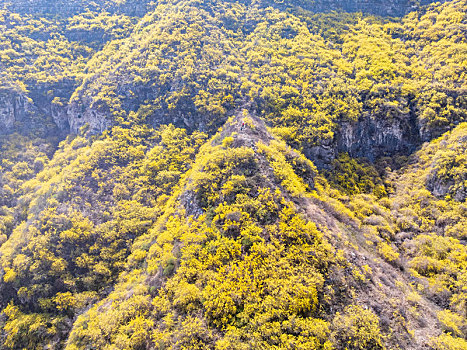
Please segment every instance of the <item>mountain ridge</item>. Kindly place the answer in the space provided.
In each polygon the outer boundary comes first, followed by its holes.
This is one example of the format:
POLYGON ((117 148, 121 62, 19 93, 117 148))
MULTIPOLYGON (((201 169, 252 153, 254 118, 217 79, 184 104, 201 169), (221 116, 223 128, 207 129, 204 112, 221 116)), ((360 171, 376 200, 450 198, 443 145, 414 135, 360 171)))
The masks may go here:
MULTIPOLYGON (((88 12, 91 29, 98 23, 109 25, 109 44, 100 51, 82 41, 67 41, 71 52, 53 59, 63 66, 43 83, 44 77, 34 78, 35 66, 25 67, 31 77, 30 84, 36 85, 33 95, 34 114, 14 115, 25 108, 3 109, 4 130, 11 131, 17 119, 17 131, 45 126, 32 121, 48 118, 49 133, 75 133, 87 122, 94 133, 100 133, 134 112, 155 126, 170 121, 181 127, 214 132, 243 102, 244 96, 249 96, 251 109, 260 109, 278 127, 305 141, 303 145, 296 145, 321 167, 327 167, 339 152, 348 152, 355 157, 367 156, 371 160, 400 153, 409 154, 424 141, 429 141, 452 127, 455 120, 465 118, 465 103, 462 99, 463 88, 457 83, 460 59, 453 52, 439 58, 440 62, 453 61, 448 67, 458 67, 444 75, 444 84, 433 78, 444 68, 438 64, 433 64, 423 51, 435 49, 436 43, 420 44, 405 23, 399 27, 367 17, 358 25, 359 17, 350 15, 349 19, 362 33, 361 43, 377 33, 381 40, 366 47, 352 48, 345 43, 326 43, 327 39, 315 41, 312 24, 287 13, 290 34, 281 33, 280 25, 276 25, 282 43, 275 39, 265 46, 253 44, 270 40, 272 33, 259 28, 267 23, 272 24, 281 11, 273 10, 269 15, 259 8, 213 2, 204 9, 191 2, 179 2, 183 8, 161 5, 156 12, 150 12, 139 23, 129 39, 111 40, 113 35, 132 31, 133 25, 129 18, 116 15, 100 18, 88 12), (319 136, 311 125, 299 125, 309 135, 293 130, 297 127, 286 120, 300 113, 315 114, 316 124, 337 120, 340 127, 329 128, 319 136), (292 84, 303 97, 289 107, 281 101, 281 94, 287 96, 286 86, 292 84), (281 62, 277 68, 264 61, 257 67, 244 65, 251 55, 262 55, 281 62), (282 69, 280 90, 274 87, 275 82, 263 72, 267 68, 282 69), (196 21, 205 21, 209 18, 212 35, 209 39, 196 29, 196 21), (354 75, 352 71, 360 64, 366 65, 366 75, 377 74, 377 80, 354 75), (348 95, 338 107, 318 101, 337 98, 342 94, 348 95), (86 56, 79 56, 79 66, 66 64, 75 53, 86 51, 86 56), (211 6, 225 15, 220 24, 209 12, 211 6), (410 63, 413 44, 418 46, 420 61, 410 63), (168 22, 166 29, 157 21, 169 17, 178 21, 168 22), (256 13, 257 18, 270 18, 261 24, 246 13, 256 13), (196 20, 189 19, 184 11, 197 11, 196 20), (187 55, 190 59, 171 60, 173 55, 187 55), (186 23, 190 23, 190 33, 181 33, 186 23), (296 69, 284 60, 294 57, 296 69), (404 54, 396 59, 391 50, 398 50, 404 54), (229 43, 222 48, 207 41, 229 43), (248 32, 233 35, 232 30, 245 30, 248 26, 248 32), (276 53, 269 52, 268 44, 276 45, 276 53), (151 50, 157 50, 159 57, 146 54, 151 50), (296 77, 307 73, 304 84, 296 77), (190 48, 190 39, 202 46, 190 48), (320 61, 325 56, 335 57, 333 61, 320 61), (300 48, 299 40, 309 46, 307 50, 300 48), (289 52, 280 49, 281 45, 294 48, 289 52), (228 99, 222 101, 217 97, 224 92, 228 99), (439 109, 446 117, 434 118, 439 109), (230 57, 229 63, 222 62, 222 55, 230 57), (381 61, 380 56, 389 55, 391 60, 381 61), (417 80, 420 87, 413 89, 413 79, 417 80), (408 30, 405 38, 399 37, 402 30, 408 30), (130 29, 117 29, 124 22, 130 29), (217 65, 215 71, 206 62, 217 65), (174 32, 165 37, 164 30, 174 32), (312 103, 324 106, 315 108, 312 103), (312 73, 311 66, 319 73, 312 73)), ((447 34, 444 12, 435 16, 420 14, 429 21, 439 19, 438 28, 447 34)), ((460 25, 459 32, 451 31, 452 44, 463 31, 460 25)), ((455 1, 445 12, 461 10, 455 1)), ((342 39, 351 42, 356 35, 350 32, 342 39)), ((420 25, 419 35, 425 35, 426 29, 420 25)), ((8 104, 15 105, 13 93, 8 104)))
MULTIPOLYGON (((0 6, 21 14, 64 15, 68 16, 83 12, 87 9, 94 11, 109 11, 120 13, 124 13, 131 16, 142 16, 147 12, 150 7, 152 2, 148 0, 139 0, 130 2, 127 0, 121 1, 101 0, 90 3, 78 0, 64 2, 56 0, 51 0, 38 2, 29 0, 1 0, 0 6)), ((270 0, 257 2, 263 5, 277 6, 282 9, 297 6, 307 10, 318 12, 338 11, 357 12, 363 12, 383 16, 402 16, 422 5, 422 6, 436 1, 432 0, 422 0, 420 3, 412 0, 393 0, 389 1, 373 0, 347 0, 343 1, 325 0, 317 0, 311 1, 303 0, 291 2, 279 1, 271 1, 270 0)))
MULTIPOLYGON (((0 350, 27 349, 295 349, 402 349, 463 350, 467 345, 467 272, 466 145, 467 141, 466 58, 467 3, 456 0, 420 7, 400 18, 341 12, 314 13, 290 3, 183 0, 153 3, 142 15, 124 9, 132 2, 95 1, 87 10, 76 0, 77 14, 64 8, 61 16, 23 15, 0 9, 0 318, 0 350)), ((51 1, 37 1, 34 5, 46 6, 51 1)))

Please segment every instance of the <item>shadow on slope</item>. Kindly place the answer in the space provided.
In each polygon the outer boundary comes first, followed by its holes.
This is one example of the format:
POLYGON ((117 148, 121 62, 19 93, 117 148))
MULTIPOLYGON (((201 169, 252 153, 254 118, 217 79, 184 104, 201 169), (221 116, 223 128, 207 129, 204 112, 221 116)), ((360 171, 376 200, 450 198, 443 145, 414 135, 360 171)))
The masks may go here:
POLYGON ((186 174, 164 209, 164 213, 148 234, 137 239, 127 263, 127 269, 109 297, 78 317, 68 340, 68 350, 89 346, 135 349, 157 347, 218 349, 281 348, 296 347, 326 349, 332 346, 375 349, 396 346, 409 349, 420 349, 425 347, 429 337, 439 333, 432 305, 421 297, 416 300, 420 313, 418 318, 406 311, 414 303, 409 279, 397 265, 384 262, 365 244, 359 221, 341 210, 336 201, 326 195, 325 180, 318 179, 313 164, 302 155, 271 135, 261 120, 243 111, 228 121, 219 133, 201 147, 193 167, 186 174))

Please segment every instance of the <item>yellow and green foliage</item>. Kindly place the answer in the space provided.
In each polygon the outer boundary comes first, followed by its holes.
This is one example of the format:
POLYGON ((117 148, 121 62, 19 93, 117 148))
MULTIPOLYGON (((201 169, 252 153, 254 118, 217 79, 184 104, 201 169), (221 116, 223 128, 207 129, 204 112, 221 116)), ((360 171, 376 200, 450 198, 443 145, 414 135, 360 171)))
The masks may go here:
POLYGON ((348 349, 382 349, 384 348, 382 335, 380 330, 377 316, 372 312, 357 305, 350 305, 344 309, 343 313, 337 313, 333 320, 334 329, 335 329, 332 335, 336 342, 337 348, 348 349))
POLYGON ((187 125, 207 127, 212 133, 235 112, 251 105, 295 148, 304 148, 330 142, 340 122, 376 117, 391 120, 395 118, 410 119, 416 109, 424 139, 439 135, 466 118, 466 103, 462 92, 465 87, 462 52, 466 52, 461 23, 465 7, 462 1, 452 1, 445 5, 434 5, 422 13, 414 13, 399 21, 352 15, 314 15, 313 21, 300 12, 285 13, 275 9, 252 6, 247 4, 215 1, 209 4, 198 1, 180 1, 177 7, 160 4, 140 21, 129 38, 113 41, 87 62, 82 84, 74 91, 71 101, 104 111, 107 117, 116 122, 122 122, 130 111, 137 111, 138 119, 153 122, 180 120, 181 110, 187 125), (420 25, 418 16, 436 23, 432 30, 420 25), (339 26, 347 28, 339 34, 325 32, 339 26), (450 31, 450 22, 459 29, 450 31), (119 69, 115 69, 114 61, 120 62, 119 69), (322 32, 316 28, 319 22, 323 27, 322 32), (442 36, 442 43, 435 41, 442 36), (438 49, 442 45, 448 49, 438 49))
MULTIPOLYGON (((0 137, 0 350, 57 348, 76 349, 367 349, 404 348, 465 349, 467 308, 466 191, 465 1, 457 0, 434 4, 399 19, 386 19, 358 14, 310 14, 292 7, 289 12, 251 2, 183 0, 156 3, 140 20, 115 12, 86 12, 69 17, 22 16, 0 9, 0 101, 6 95, 31 104, 31 130, 0 137), (304 154, 316 147, 332 149, 340 125, 373 119, 383 120, 386 126, 399 119, 418 126, 420 142, 429 141, 407 158, 379 159, 374 165, 341 152, 321 173, 304 154), (54 121, 74 122, 69 106, 110 119, 106 131, 93 136, 87 127, 59 142, 54 121), (44 138, 44 129, 56 132, 44 138)), ((29 126, 27 118, 14 125, 29 126)))
MULTIPOLYGON (((319 301, 324 297, 324 284, 332 265, 337 263, 332 246, 316 226, 296 212, 292 203, 286 200, 275 183, 282 184, 280 177, 273 181, 263 178, 260 169, 266 163, 274 164, 275 158, 261 152, 256 155, 250 147, 213 146, 209 142, 201 148, 194 166, 185 180, 184 191, 192 191, 197 194, 195 201, 207 211, 203 214, 191 216, 187 219, 180 214, 189 210, 182 196, 175 195, 181 202, 169 200, 168 205, 185 206, 166 218, 162 217, 156 226, 136 242, 134 246, 145 246, 146 242, 155 242, 149 249, 145 261, 146 270, 140 272, 145 279, 144 290, 132 284, 130 277, 124 277, 120 288, 139 289, 129 300, 153 300, 141 309, 127 309, 126 294, 115 292, 78 319, 68 342, 68 348, 73 349, 93 342, 97 347, 106 348, 114 344, 120 348, 156 347, 231 349, 272 346, 325 349, 331 348, 329 323, 322 318, 319 301), (112 322, 107 322, 109 302, 119 304, 112 322), (135 342, 133 333, 127 333, 133 323, 141 335, 141 343, 135 342), (112 335, 107 339, 93 336, 105 332, 112 335), (237 191, 225 193, 232 186, 237 191)), ((282 154, 283 165, 288 165, 291 175, 297 176, 282 154)), ((276 140, 261 147, 277 147, 276 140)))
POLYGON ((331 169, 326 173, 326 177, 341 190, 349 194, 368 193, 372 193, 379 198, 387 196, 387 192, 380 176, 375 167, 364 160, 351 158, 347 153, 341 153, 338 158, 334 159, 331 165, 331 169))
POLYGON ((466 234, 465 195, 464 187, 465 177, 465 165, 462 161, 466 144, 465 133, 467 124, 463 123, 442 137, 426 145, 413 156, 415 161, 398 179, 393 204, 393 209, 397 230, 411 233, 404 242, 402 248, 410 259, 409 266, 413 269, 415 274, 425 277, 430 287, 430 291, 451 306, 452 310, 458 312, 465 317, 465 309, 466 291, 464 287, 466 270, 465 261, 467 254, 467 249, 462 242, 466 234), (443 161, 450 153, 449 162, 443 161), (456 158, 459 158, 460 165, 456 165, 456 158), (459 151, 456 155, 452 155, 453 150, 459 151), (450 175, 445 176, 448 171, 450 175))
MULTIPOLYGON (((123 269, 134 239, 147 231, 160 213, 157 206, 178 182, 182 174, 188 170, 200 145, 206 137, 202 133, 186 134, 184 130, 166 126, 156 130, 136 126, 130 129, 114 128, 93 142, 81 136, 63 141, 51 161, 42 153, 35 153, 32 146, 30 153, 17 152, 13 147, 2 162, 6 168, 18 155, 38 167, 38 173, 34 177, 34 170, 28 171, 28 163, 23 161, 3 172, 4 189, 13 187, 13 180, 17 183, 17 202, 9 203, 1 217, 3 240, 9 239, 1 246, 1 295, 25 322, 46 319, 53 319, 53 325, 46 321, 41 326, 47 340, 61 335, 59 329, 64 327, 65 317, 70 317, 101 298, 107 287, 112 284, 123 269), (14 217, 9 212, 23 214, 14 217)), ((4 326, 11 339, 23 339, 27 333, 27 326, 15 326, 16 318, 10 315, 4 326)), ((21 345, 8 339, 16 347, 21 345)))

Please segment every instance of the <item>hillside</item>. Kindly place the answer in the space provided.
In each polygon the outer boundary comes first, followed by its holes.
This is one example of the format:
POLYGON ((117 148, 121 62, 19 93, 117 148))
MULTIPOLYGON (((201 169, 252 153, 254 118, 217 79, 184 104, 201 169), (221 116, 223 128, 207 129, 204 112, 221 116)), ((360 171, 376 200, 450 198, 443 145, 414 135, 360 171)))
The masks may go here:
POLYGON ((467 176, 466 163, 467 135, 467 3, 463 0, 436 3, 403 1, 296 1, 292 2, 203 0, 62 2, 58 0, 0 1, 0 110, 0 349, 416 349, 459 350, 467 348, 467 176))
MULTIPOLYGON (((63 1, 65 0, 43 0, 39 1, 29 0, 0 0, 0 6, 20 14, 36 14, 57 16, 71 16, 88 10, 101 12, 105 11, 142 17, 151 7, 155 2, 147 0, 98 0, 90 2, 81 0, 63 1)), ((392 0, 388 1, 376 0, 369 1, 359 0, 347 0, 343 1, 329 0, 301 0, 292 2, 280 1, 262 0, 257 3, 268 6, 276 6, 282 9, 291 8, 298 6, 302 8, 316 12, 327 12, 331 10, 337 10, 351 12, 356 12, 360 11, 379 15, 394 16, 402 16, 411 10, 415 9, 420 5, 426 5, 435 1, 429 0, 416 1, 410 0, 392 0)), ((240 1, 243 3, 248 3, 248 1, 240 1)))

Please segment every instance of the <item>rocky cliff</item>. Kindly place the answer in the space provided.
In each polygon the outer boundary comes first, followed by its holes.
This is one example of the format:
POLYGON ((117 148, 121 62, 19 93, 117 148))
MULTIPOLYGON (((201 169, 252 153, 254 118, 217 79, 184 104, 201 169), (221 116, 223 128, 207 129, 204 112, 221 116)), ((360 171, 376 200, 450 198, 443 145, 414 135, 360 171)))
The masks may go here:
MULTIPOLYGON (((293 3, 305 9, 316 12, 344 11, 349 12, 359 12, 368 13, 380 16, 402 16, 422 5, 426 5, 433 2, 433 0, 424 0, 420 1, 410 0, 391 0, 387 1, 381 0, 344 0, 340 1, 332 0, 317 0, 313 1, 309 0, 298 0, 293 2, 293 3)), ((287 2, 276 1, 279 3, 288 6, 287 2)))
MULTIPOLYGON (((414 31, 400 25, 397 29, 371 24, 371 20, 357 30, 370 33, 361 39, 341 34, 342 45, 336 47, 311 33, 307 24, 290 15, 285 15, 278 10, 264 11, 248 2, 241 9, 232 3, 179 1, 176 6, 160 5, 142 20, 133 34, 106 47, 87 63, 85 79, 70 77, 64 87, 31 84, 30 92, 17 95, 11 91, 1 96, 0 128, 5 131, 18 130, 18 124, 34 129, 31 119, 32 111, 48 117, 61 131, 76 133, 87 123, 92 133, 101 133, 116 123, 136 117, 154 126, 169 123, 191 130, 199 129, 212 133, 230 117, 245 108, 250 112, 264 117, 271 126, 287 128, 303 139, 300 145, 306 155, 320 167, 325 167, 341 152, 347 152, 353 157, 366 157, 373 161, 382 156, 411 153, 423 142, 438 136, 453 126, 454 121, 465 118, 466 102, 461 99, 462 87, 458 87, 458 63, 453 55, 453 63, 434 66, 426 48, 418 45, 420 36, 410 41, 414 31), (445 95, 443 85, 431 81, 436 74, 443 74, 451 95, 445 95), (413 77, 411 70, 429 67, 413 77), (414 46, 420 60, 412 63, 414 46), (349 48, 355 41, 357 53, 350 53, 349 48), (325 105, 324 109, 314 110, 316 105, 325 105), (286 25, 276 21, 281 16, 286 25), (395 49, 400 58, 392 57, 395 49), (233 36, 231 29, 240 33, 233 36), (416 95, 429 96, 417 99, 416 95)), ((0 4, 21 12, 73 14, 87 8, 96 10, 107 9, 134 14, 145 13, 147 1, 113 3, 106 1, 94 2, 24 1, 7 2, 0 0, 0 4)), ((400 15, 411 9, 415 2, 404 0, 380 1, 332 1, 294 1, 293 5, 316 11, 340 10, 369 12, 381 15, 400 15)), ((436 24, 438 13, 442 20, 444 10, 441 5, 426 19, 436 24)), ((273 2, 277 9, 293 4, 273 2)), ((83 34, 75 38, 79 43, 83 34)))
POLYGON ((56 15, 62 17, 72 16, 87 11, 85 10, 96 11, 107 11, 113 13, 124 13, 133 16, 142 16, 146 13, 149 0, 123 1, 100 0, 96 1, 76 0, 67 1, 61 0, 46 0, 42 1, 28 0, 0 0, 0 9, 5 8, 13 12, 24 14, 56 15))
POLYGON ((371 163, 381 157, 392 156, 396 154, 407 155, 413 152, 421 143, 420 130, 415 116, 405 115, 402 114, 396 118, 388 119, 380 115, 375 115, 368 117, 361 116, 357 121, 353 122, 344 121, 340 123, 333 139, 316 146, 305 148, 304 153, 309 158, 320 168, 327 168, 332 161, 342 152, 347 153, 352 157, 359 158, 367 158, 371 163))
MULTIPOLYGON (((448 350, 467 349, 467 205, 467 106, 465 76, 467 28, 467 1, 457 0, 431 5, 398 19, 343 12, 284 11, 290 3, 270 0, 161 0, 141 18, 102 11, 109 4, 145 3, 117 0, 87 4, 95 11, 68 18, 45 15, 63 7, 63 16, 82 10, 83 1, 18 1, 11 5, 30 4, 35 15, 26 16, 0 9, 0 350, 23 349, 230 349, 369 349, 448 350)), ((369 8, 383 15, 404 11, 404 2, 315 1, 298 3, 316 11, 369 8)))
POLYGON ((31 100, 24 94, 12 89, 0 89, 0 134, 8 133, 23 128, 32 122, 32 118, 36 111, 36 109, 31 100))
MULTIPOLYGON (((147 0, 127 1, 115 1, 103 0, 90 2, 81 0, 66 1, 60 0, 35 1, 33 0, 0 0, 0 8, 5 7, 15 12, 26 14, 36 13, 37 14, 48 14, 64 16, 70 16, 84 11, 88 9, 92 11, 101 10, 122 13, 135 16, 144 16, 151 1, 147 0)), ((263 2, 276 7, 286 8, 292 6, 298 6, 311 11, 319 12, 340 11, 369 13, 381 16, 401 16, 421 5, 425 5, 434 2, 433 0, 424 0, 420 1, 410 0, 391 0, 387 1, 381 0, 301 0, 288 1, 278 0, 267 0, 263 2)))

